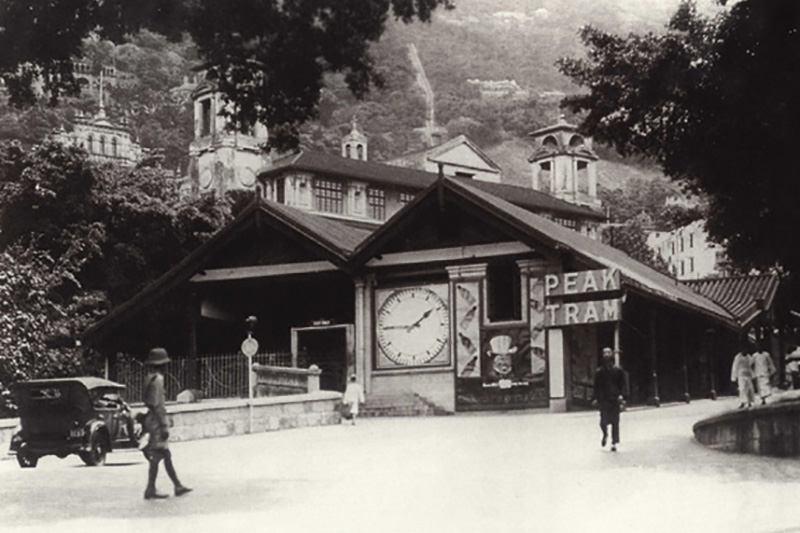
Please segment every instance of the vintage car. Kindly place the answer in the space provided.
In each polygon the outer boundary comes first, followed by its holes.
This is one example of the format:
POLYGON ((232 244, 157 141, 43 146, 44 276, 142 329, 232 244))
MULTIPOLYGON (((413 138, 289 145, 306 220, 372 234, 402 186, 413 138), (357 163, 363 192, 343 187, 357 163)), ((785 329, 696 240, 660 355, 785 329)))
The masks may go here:
POLYGON ((105 379, 94 377, 77 377, 73 378, 34 380, 16 383, 12 389, 19 412, 20 426, 12 438, 9 453, 16 455, 19 465, 24 468, 35 468, 39 458, 46 455, 55 455, 62 458, 75 452, 89 466, 104 465, 107 452, 120 447, 135 447, 141 435, 142 429, 120 394, 126 386, 105 379))

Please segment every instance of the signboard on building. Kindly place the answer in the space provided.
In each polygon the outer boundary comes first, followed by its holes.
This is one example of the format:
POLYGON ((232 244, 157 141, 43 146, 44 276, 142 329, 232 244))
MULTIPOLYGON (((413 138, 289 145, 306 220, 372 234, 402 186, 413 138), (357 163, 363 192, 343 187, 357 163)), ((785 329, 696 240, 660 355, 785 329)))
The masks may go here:
POLYGON ((621 298, 603 300, 561 303, 554 303, 545 305, 545 328, 616 321, 620 320, 621 298))
POLYGON ((551 274, 545 275, 545 296, 550 297, 585 294, 590 293, 616 291, 620 289, 620 274, 618 269, 607 269, 551 274))

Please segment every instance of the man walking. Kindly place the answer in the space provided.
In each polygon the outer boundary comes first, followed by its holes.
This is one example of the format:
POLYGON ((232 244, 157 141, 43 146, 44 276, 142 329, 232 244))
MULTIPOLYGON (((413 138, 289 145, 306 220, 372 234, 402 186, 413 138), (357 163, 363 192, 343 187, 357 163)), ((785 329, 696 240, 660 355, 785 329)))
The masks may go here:
POLYGON ((608 438, 607 427, 611 424, 612 438, 611 452, 616 452, 620 440, 619 423, 621 406, 624 402, 625 378, 623 370, 615 365, 613 350, 606 346, 602 352, 602 364, 595 372, 594 384, 593 405, 599 407, 600 413, 600 425, 602 432, 601 446, 605 447, 608 438))
POLYGON ((752 407, 754 400, 753 380, 754 376, 751 358, 744 349, 735 356, 732 366, 731 373, 731 381, 737 383, 740 402, 739 408, 752 407))
POLYGON ((765 405, 767 399, 771 394, 771 387, 770 382, 772 375, 777 371, 768 352, 762 349, 753 355, 752 363, 758 387, 758 395, 761 397, 762 405, 765 405))

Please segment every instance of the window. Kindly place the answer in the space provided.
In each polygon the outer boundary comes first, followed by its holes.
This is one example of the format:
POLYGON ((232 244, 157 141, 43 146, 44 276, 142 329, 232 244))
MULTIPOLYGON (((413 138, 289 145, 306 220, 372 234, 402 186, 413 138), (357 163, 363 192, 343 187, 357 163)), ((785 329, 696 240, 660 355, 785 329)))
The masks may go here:
POLYGON ((685 263, 682 259, 680 263, 680 268, 681 276, 684 276, 685 274, 685 263))
POLYGON ((401 192, 400 195, 400 204, 405 205, 409 203, 413 200, 414 196, 414 194, 401 192))
POLYGON ((694 259, 693 257, 689 259, 690 263, 690 267, 689 269, 690 273, 693 273, 695 270, 694 263, 694 259))
POLYGON ((488 302, 487 313, 490 322, 521 320, 520 274, 516 264, 512 259, 490 263, 487 268, 487 298, 488 302))
POLYGON ((384 190, 371 187, 367 189, 368 211, 368 217, 378 220, 384 220, 386 209, 385 194, 384 190))
POLYGON ((275 201, 281 204, 285 204, 285 182, 283 178, 275 180, 275 201))
POLYGON ((455 171, 455 176, 457 177, 470 179, 474 178, 475 173, 471 173, 460 171, 455 171))
POLYGON ((352 157, 351 152, 351 147, 349 144, 345 146, 345 152, 346 158, 350 158, 352 157))
POLYGON ((364 153, 364 146, 360 144, 356 146, 357 152, 357 159, 360 160, 365 160, 364 153))
POLYGON ((680 251, 683 252, 685 248, 684 247, 685 240, 683 236, 681 236, 680 239, 680 251))
POLYGON ((693 233, 690 233, 689 238, 689 248, 693 248, 693 233))
POLYGON ((101 135, 99 142, 99 153, 102 155, 106 155, 105 146, 105 137, 101 135))
POLYGON ((313 186, 314 190, 314 202, 316 211, 338 214, 343 214, 344 210, 344 187, 340 182, 328 181, 329 180, 316 179, 313 186))
POLYGON ((200 136, 207 136, 211 134, 211 98, 203 100, 200 104, 201 106, 201 114, 200 121, 201 119, 200 132, 200 136))
POLYGON ((117 139, 116 137, 112 137, 111 141, 112 151, 112 156, 116 158, 118 155, 118 150, 117 139))
POLYGON ((553 220, 560 225, 572 229, 577 229, 577 221, 571 219, 555 218, 553 220))

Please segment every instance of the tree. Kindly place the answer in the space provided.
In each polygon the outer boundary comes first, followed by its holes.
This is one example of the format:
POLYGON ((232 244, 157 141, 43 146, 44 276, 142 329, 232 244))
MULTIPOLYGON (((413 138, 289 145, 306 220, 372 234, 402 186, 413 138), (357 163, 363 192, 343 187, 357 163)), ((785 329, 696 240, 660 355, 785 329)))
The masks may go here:
POLYGON ((183 200, 163 170, 148 168, 130 169, 89 163, 83 150, 47 143, 35 149, 24 149, 18 144, 0 144, 0 390, 15 380, 95 371, 90 360, 85 360, 75 341, 80 333, 114 306, 120 304, 177 263, 208 238, 242 208, 242 198, 218 199, 213 196, 183 200))
POLYGON ((43 90, 54 100, 78 90, 72 74, 71 60, 81 55, 82 39, 94 31, 105 39, 118 42, 144 28, 178 39, 184 31, 189 33, 197 45, 202 66, 231 105, 228 110, 235 124, 244 129, 259 121, 271 129, 270 143, 280 149, 296 146, 300 125, 316 116, 325 73, 342 73, 350 90, 359 98, 374 84, 380 84, 368 46, 380 39, 390 15, 407 23, 417 19, 427 22, 438 5, 453 8, 451 0, 255 0, 247 2, 230 2, 226 0, 53 0, 0 0, 0 71, 14 102, 30 102, 35 99, 34 82, 40 79, 43 90))
POLYGON ((792 272, 800 272, 800 248, 789 245, 800 222, 796 201, 800 194, 800 180, 795 179, 800 168, 800 153, 794 145, 800 134, 800 4, 795 0, 740 0, 712 18, 699 15, 692 2, 683 2, 663 34, 617 36, 586 26, 580 35, 588 50, 586 59, 561 59, 559 68, 577 83, 587 88, 589 92, 569 97, 564 104, 573 110, 586 113, 581 128, 601 141, 612 142, 621 153, 640 153, 654 158, 671 178, 685 180, 693 190, 707 195, 709 202, 707 227, 712 238, 726 243, 729 256, 742 267, 770 268, 777 266, 792 272))

